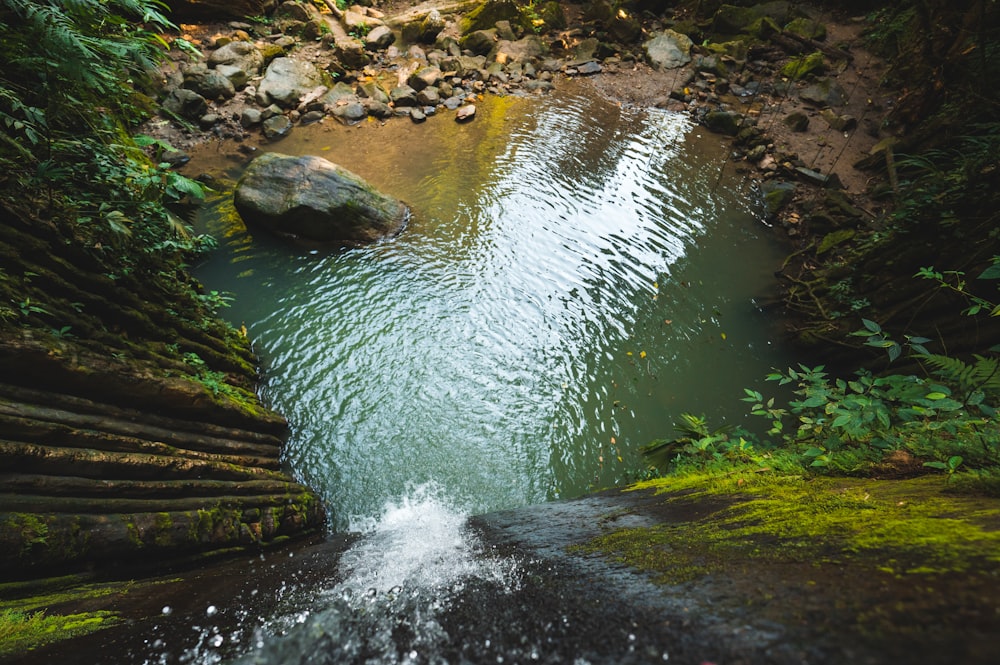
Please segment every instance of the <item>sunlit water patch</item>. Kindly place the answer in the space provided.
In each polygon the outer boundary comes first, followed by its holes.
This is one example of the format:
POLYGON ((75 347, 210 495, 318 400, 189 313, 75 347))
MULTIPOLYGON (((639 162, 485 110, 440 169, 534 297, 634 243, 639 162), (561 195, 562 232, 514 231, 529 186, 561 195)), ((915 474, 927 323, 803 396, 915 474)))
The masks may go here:
MULTIPOLYGON (((399 237, 372 246, 339 251, 309 251, 246 232, 227 210, 228 197, 205 209, 201 223, 224 238, 220 252, 199 274, 209 288, 235 293, 235 304, 223 313, 248 328, 265 363, 264 400, 288 417, 292 430, 285 455, 289 468, 324 497, 335 528, 344 530, 353 519, 378 516, 387 501, 401 501, 406 485, 433 482, 461 512, 479 512, 580 494, 590 488, 622 482, 644 465, 637 448, 672 433, 672 424, 684 410, 739 422, 744 416, 740 387, 756 385, 772 366, 784 363, 769 322, 755 301, 769 289, 778 256, 739 182, 719 175, 724 159, 721 143, 674 113, 629 111, 574 88, 544 100, 492 99, 481 105, 475 122, 461 125, 438 117, 419 127, 399 121, 382 126, 300 128, 268 150, 319 155, 348 167, 412 206, 413 220, 399 237)), ((203 155, 192 168, 211 168, 203 155)))

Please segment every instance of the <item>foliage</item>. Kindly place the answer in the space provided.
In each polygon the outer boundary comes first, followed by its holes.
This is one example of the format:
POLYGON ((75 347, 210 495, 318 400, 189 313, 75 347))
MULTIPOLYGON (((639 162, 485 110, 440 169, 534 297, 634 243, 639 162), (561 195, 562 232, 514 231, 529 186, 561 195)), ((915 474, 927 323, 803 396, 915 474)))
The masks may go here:
MULTIPOLYGON (((184 225, 165 206, 204 195, 203 186, 170 170, 167 164, 153 163, 143 149, 152 145, 148 140, 129 138, 126 125, 142 118, 148 103, 139 91, 148 85, 149 75, 168 46, 159 33, 174 26, 162 14, 168 8, 159 0, 79 0, 65 3, 52 0, 0 0, 0 57, 5 64, 0 71, 0 166, 7 176, 1 180, 0 195, 19 200, 26 194, 35 199, 42 216, 68 222, 67 229, 83 245, 99 249, 102 261, 133 263, 128 256, 135 252, 178 254, 196 247, 184 225)), ((154 157, 170 146, 158 145, 154 157)), ((120 264, 108 272, 121 273, 120 264)))
MULTIPOLYGON (((751 405, 751 414, 768 421, 770 441, 760 441, 748 434, 740 436, 737 448, 722 429, 710 431, 704 419, 685 414, 675 427, 682 436, 669 441, 655 441, 642 450, 650 462, 661 469, 740 453, 771 449, 797 452, 803 465, 827 472, 861 475, 877 471, 885 455, 904 452, 916 460, 923 460, 923 468, 944 471, 951 479, 961 468, 990 471, 1000 467, 1000 356, 975 354, 965 359, 928 351, 928 338, 907 335, 903 344, 896 341, 876 322, 862 318, 863 328, 852 334, 864 338, 866 345, 887 351, 890 362, 899 359, 906 349, 925 371, 925 376, 888 373, 879 377, 862 368, 850 378, 831 377, 822 366, 810 367, 803 365, 767 375, 767 380, 792 388, 793 398, 783 404, 747 388, 743 400, 751 405)), ((961 271, 936 272, 932 267, 922 269, 917 276, 937 281, 941 287, 968 297, 967 315, 986 313, 996 317, 1000 308, 985 297, 971 294, 961 271)), ((1000 257, 994 257, 992 266, 979 275, 980 280, 1000 280, 1000 257)))

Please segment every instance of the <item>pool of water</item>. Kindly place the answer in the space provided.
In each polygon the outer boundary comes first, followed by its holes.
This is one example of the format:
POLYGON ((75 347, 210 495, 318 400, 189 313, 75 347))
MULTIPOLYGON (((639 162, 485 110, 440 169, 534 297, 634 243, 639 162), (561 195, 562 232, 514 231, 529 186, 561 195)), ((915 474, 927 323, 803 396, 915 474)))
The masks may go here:
MULTIPOLYGON (((578 86, 566 86, 546 99, 492 98, 480 103, 476 120, 464 125, 442 116, 417 126, 403 120, 346 127, 332 123, 296 129, 290 137, 261 149, 321 156, 347 167, 412 207, 412 221, 399 237, 361 248, 316 251, 297 247, 245 229, 234 214, 229 192, 203 208, 196 223, 220 238, 220 250, 197 272, 207 288, 234 293, 233 307, 222 311, 235 325, 246 325, 264 364, 263 399, 287 417, 292 428, 285 459, 292 472, 324 497, 336 530, 380 515, 387 502, 400 501, 413 487, 432 482, 452 505, 469 514, 568 497, 627 480, 644 466, 638 447, 672 433, 672 423, 684 410, 707 415, 714 421, 744 422, 743 386, 758 386, 771 367, 786 363, 775 329, 756 303, 771 287, 780 256, 751 196, 733 176, 721 175, 725 157, 722 140, 691 124, 682 114, 624 109, 578 86)), ((187 174, 206 171, 237 178, 241 164, 232 153, 209 148, 194 157, 187 174)))

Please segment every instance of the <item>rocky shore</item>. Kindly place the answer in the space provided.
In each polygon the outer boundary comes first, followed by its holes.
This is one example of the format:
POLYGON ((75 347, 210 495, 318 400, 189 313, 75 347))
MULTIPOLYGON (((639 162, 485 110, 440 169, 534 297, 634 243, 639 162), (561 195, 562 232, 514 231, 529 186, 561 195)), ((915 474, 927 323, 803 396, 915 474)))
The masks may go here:
POLYGON ((725 5, 706 18, 679 7, 657 15, 616 10, 605 0, 576 4, 552 2, 524 7, 510 1, 466 2, 439 0, 412 6, 392 2, 380 7, 318 8, 310 3, 284 2, 269 19, 183 26, 169 65, 163 72, 163 117, 143 129, 180 149, 162 157, 179 165, 187 159, 183 149, 210 139, 243 142, 249 154, 261 143, 277 141, 300 125, 322 122, 388 121, 395 116, 419 123, 436 114, 468 122, 481 95, 543 95, 567 77, 585 77, 604 94, 630 106, 688 112, 708 129, 733 139, 733 164, 761 182, 768 215, 793 237, 821 233, 820 248, 826 252, 852 237, 851 228, 871 220, 877 212, 865 191, 870 176, 855 165, 878 166, 893 142, 887 117, 893 102, 892 93, 880 87, 884 63, 864 47, 862 18, 830 15, 808 7, 777 1, 743 8, 725 5))
MULTIPOLYGON (((877 316, 866 309, 882 298, 875 285, 853 285, 846 265, 854 241, 878 229, 893 204, 894 154, 903 148, 909 125, 897 114, 901 94, 885 86, 887 63, 867 46, 867 18, 781 1, 744 6, 721 4, 713 11, 685 2, 657 13, 620 8, 605 0, 520 5, 510 0, 432 0, 416 5, 395 0, 372 7, 284 2, 269 17, 183 26, 162 77, 164 116, 141 129, 177 148, 159 157, 179 166, 187 162, 186 148, 209 141, 230 141, 249 157, 263 144, 274 144, 298 126, 314 123, 410 122, 474 120, 477 101, 488 95, 542 96, 568 78, 583 79, 612 100, 636 108, 660 108, 685 113, 732 145, 730 166, 756 186, 764 218, 789 245, 789 258, 778 271, 773 303, 782 306, 792 340, 834 353, 858 316, 877 316)), ((969 331, 956 323, 956 338, 969 331)))

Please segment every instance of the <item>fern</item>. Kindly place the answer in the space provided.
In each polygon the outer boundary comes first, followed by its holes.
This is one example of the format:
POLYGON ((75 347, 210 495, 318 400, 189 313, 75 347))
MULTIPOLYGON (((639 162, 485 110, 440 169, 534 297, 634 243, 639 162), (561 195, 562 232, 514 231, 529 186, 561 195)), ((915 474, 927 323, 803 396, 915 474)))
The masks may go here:
POLYGON ((1000 358, 974 355, 975 363, 970 364, 958 358, 936 354, 924 354, 919 357, 933 368, 935 373, 944 380, 957 385, 960 392, 970 395, 978 391, 1000 397, 1000 358))

